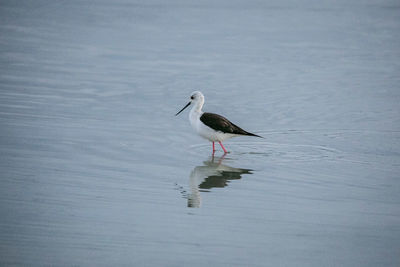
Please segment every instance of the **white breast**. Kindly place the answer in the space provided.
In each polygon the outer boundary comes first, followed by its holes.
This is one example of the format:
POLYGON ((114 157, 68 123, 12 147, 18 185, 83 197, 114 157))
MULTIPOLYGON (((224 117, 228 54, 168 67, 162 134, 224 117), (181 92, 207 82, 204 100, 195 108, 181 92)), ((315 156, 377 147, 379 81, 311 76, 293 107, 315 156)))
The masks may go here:
POLYGON ((202 137, 212 142, 221 141, 221 142, 229 138, 236 136, 235 134, 227 134, 219 131, 215 131, 215 130, 205 125, 200 119, 202 113, 195 112, 191 112, 189 116, 190 122, 194 130, 202 137))
POLYGON ((229 138, 236 136, 238 135, 233 134, 227 134, 219 131, 215 131, 215 130, 205 125, 200 119, 200 118, 203 113, 201 110, 202 103, 196 105, 194 105, 189 114, 189 118, 192 128, 202 137, 212 142, 221 141, 221 142, 229 138))

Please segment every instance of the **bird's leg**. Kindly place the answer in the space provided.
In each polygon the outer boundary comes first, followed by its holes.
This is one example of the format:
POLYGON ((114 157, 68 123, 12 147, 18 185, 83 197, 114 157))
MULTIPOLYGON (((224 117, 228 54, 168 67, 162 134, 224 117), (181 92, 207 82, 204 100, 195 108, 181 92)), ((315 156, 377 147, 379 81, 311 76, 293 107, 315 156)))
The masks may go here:
POLYGON ((221 142, 222 141, 218 141, 224 152, 224 153, 228 153, 228 152, 224 147, 221 142))
POLYGON ((212 142, 213 153, 214 155, 215 149, 215 144, 216 143, 212 142))

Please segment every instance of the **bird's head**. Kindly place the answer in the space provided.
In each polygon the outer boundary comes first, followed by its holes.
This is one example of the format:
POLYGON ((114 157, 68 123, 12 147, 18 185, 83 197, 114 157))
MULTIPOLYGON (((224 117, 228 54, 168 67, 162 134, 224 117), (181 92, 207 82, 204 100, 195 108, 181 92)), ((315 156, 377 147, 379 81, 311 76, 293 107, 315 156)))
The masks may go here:
POLYGON ((190 97, 190 101, 176 114, 174 115, 176 116, 182 112, 184 110, 191 104, 198 105, 202 106, 204 102, 204 95, 199 91, 195 91, 191 93, 190 97))

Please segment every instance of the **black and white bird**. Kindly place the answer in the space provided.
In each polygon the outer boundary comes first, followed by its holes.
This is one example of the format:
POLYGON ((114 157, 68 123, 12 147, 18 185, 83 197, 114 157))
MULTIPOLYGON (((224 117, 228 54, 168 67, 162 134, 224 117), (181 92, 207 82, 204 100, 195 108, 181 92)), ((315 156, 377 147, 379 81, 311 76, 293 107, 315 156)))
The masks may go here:
POLYGON ((195 131, 202 137, 212 142, 213 154, 215 151, 215 142, 218 142, 225 153, 228 152, 221 142, 227 139, 238 136, 248 136, 263 137, 246 131, 234 124, 224 117, 220 115, 212 113, 203 112, 202 108, 204 104, 204 96, 200 91, 196 91, 191 94, 190 98, 190 102, 175 115, 176 116, 179 114, 190 105, 193 104, 193 106, 189 114, 189 119, 192 126, 195 131))

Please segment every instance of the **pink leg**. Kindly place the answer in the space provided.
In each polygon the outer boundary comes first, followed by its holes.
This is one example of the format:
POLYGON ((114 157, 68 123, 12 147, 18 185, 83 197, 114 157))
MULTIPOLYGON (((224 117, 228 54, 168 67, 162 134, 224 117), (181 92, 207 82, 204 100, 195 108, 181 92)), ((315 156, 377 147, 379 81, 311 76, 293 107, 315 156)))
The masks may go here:
POLYGON ((227 151, 224 147, 220 141, 218 141, 224 152, 225 153, 227 153, 227 151))
POLYGON ((214 154, 215 150, 215 144, 216 143, 212 142, 213 152, 214 154))

